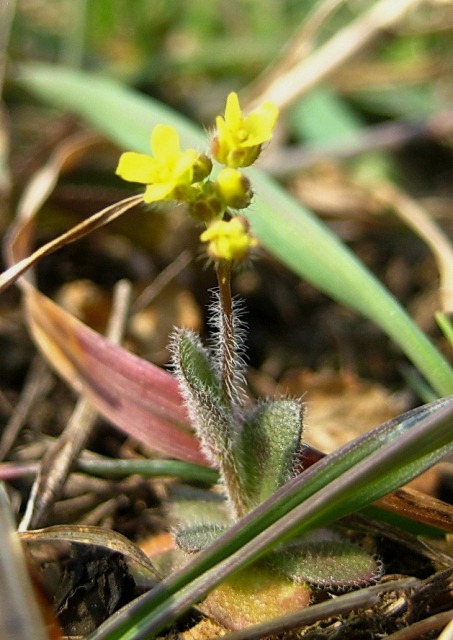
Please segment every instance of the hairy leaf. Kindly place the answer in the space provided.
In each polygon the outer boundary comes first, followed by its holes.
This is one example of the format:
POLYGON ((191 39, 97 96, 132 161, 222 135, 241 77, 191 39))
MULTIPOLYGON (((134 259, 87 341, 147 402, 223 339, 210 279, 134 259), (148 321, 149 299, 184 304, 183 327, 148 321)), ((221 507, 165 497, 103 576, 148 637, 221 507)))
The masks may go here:
POLYGON ((296 582, 308 582, 319 587, 329 590, 341 590, 368 585, 376 581, 382 575, 382 563, 372 554, 357 544, 353 543, 337 532, 322 530, 318 530, 292 541, 281 549, 272 553, 270 559, 274 568, 296 582))
POLYGON ((282 486, 296 474, 299 461, 298 455, 301 444, 302 427, 304 410, 302 403, 297 400, 282 399, 263 402, 256 407, 251 416, 244 421, 241 435, 236 445, 236 454, 241 463, 241 469, 244 479, 244 491, 250 508, 256 506, 274 494, 276 490, 282 486))

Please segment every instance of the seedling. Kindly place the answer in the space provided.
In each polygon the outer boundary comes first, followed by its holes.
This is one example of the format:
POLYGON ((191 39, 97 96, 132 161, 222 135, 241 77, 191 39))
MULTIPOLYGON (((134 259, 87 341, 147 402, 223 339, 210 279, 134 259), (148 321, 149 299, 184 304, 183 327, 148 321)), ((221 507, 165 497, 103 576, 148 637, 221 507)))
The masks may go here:
MULTIPOLYGON (((219 286, 212 307, 211 324, 213 331, 210 348, 203 345, 198 335, 186 329, 176 329, 171 340, 172 363, 193 426, 207 459, 220 471, 222 499, 200 498, 173 502, 169 509, 176 546, 187 556, 199 552, 233 524, 267 499, 302 470, 303 450, 302 441, 304 406, 300 399, 284 397, 259 401, 254 407, 245 402, 244 375, 244 325, 241 320, 239 306, 231 291, 231 275, 236 266, 244 262, 257 243, 250 233, 247 222, 236 212, 248 207, 252 199, 251 183, 240 170, 254 163, 261 151, 262 144, 270 138, 277 116, 277 109, 269 103, 247 116, 243 116, 236 93, 228 96, 225 115, 216 118, 216 129, 211 142, 212 158, 192 150, 181 151, 177 132, 171 127, 159 125, 152 132, 151 145, 154 156, 128 152, 121 156, 117 172, 124 179, 146 184, 144 202, 170 199, 186 203, 190 216, 207 226, 199 238, 208 244, 207 253, 213 262, 219 286), (215 180, 210 178, 214 160, 224 165, 215 180)), ((379 578, 383 569, 375 556, 333 529, 322 529, 284 544, 267 556, 262 571, 274 573, 276 583, 283 576, 291 581, 334 590, 340 590, 370 584, 379 578)))

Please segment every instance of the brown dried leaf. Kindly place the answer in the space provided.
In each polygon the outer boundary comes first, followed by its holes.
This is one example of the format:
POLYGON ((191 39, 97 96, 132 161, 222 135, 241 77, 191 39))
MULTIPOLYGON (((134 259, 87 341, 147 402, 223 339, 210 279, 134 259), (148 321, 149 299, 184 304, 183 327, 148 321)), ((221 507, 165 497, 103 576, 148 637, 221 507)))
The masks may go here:
POLYGON ((193 462, 204 463, 197 440, 187 429, 187 417, 176 381, 171 374, 111 343, 66 312, 48 298, 31 288, 25 298, 28 321, 35 341, 52 365, 72 387, 84 394, 100 413, 129 435, 150 447, 170 456, 193 462))
POLYGON ((426 494, 408 487, 398 489, 394 492, 375 503, 387 510, 412 519, 422 523, 437 527, 448 532, 453 533, 453 506, 426 494))

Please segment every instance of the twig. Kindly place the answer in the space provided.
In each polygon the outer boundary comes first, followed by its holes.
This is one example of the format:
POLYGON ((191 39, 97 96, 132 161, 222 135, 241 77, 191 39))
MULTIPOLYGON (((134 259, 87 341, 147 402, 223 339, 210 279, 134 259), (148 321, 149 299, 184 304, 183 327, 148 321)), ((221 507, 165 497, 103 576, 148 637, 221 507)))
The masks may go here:
POLYGON ((297 64, 282 77, 278 77, 259 94, 254 97, 253 103, 249 105, 252 109, 265 101, 272 101, 281 109, 285 109, 303 94, 331 75, 348 60, 357 54, 384 30, 392 27, 400 21, 408 12, 418 6, 424 0, 380 0, 374 6, 333 36, 308 57, 297 64))
POLYGON ((5 427, 0 440, 0 460, 3 460, 10 450, 13 444, 37 400, 45 395, 49 388, 52 380, 50 372, 46 364, 40 356, 36 357, 31 366, 19 400, 11 417, 5 427))
POLYGON ((141 310, 157 297, 157 296, 191 261, 192 257, 191 252, 186 249, 181 252, 168 266, 161 271, 136 299, 131 308, 131 314, 135 313, 141 310))
MULTIPOLYGON (((430 617, 415 623, 388 636, 387 635, 387 640, 416 640, 431 632, 441 630, 451 621, 453 614, 453 610, 451 610, 436 614, 430 617)), ((445 636, 445 640, 451 640, 453 636, 445 636)))
POLYGON ((283 48, 282 55, 272 62, 241 94, 245 103, 250 102, 254 96, 263 92, 268 86, 274 82, 276 78, 284 76, 300 60, 307 56, 313 49, 316 36, 322 25, 328 18, 345 0, 325 0, 320 4, 316 4, 292 37, 288 44, 283 48))
MULTIPOLYGON (((76 460, 90 436, 98 414, 96 410, 85 398, 81 398, 78 402, 71 418, 58 440, 41 462, 40 469, 33 485, 24 516, 19 526, 20 531, 41 526, 54 502, 61 493, 64 484, 76 460)), ((130 283, 121 280, 115 288, 113 306, 106 335, 112 343, 121 343, 129 313, 131 289, 130 283)))

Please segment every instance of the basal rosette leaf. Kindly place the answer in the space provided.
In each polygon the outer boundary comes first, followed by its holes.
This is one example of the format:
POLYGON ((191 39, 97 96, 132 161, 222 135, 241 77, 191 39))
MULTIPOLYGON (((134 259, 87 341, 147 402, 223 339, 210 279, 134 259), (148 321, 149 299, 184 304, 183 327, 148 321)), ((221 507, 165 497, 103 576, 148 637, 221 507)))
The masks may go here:
POLYGON ((303 425, 304 408, 300 400, 285 399, 262 401, 244 421, 240 437, 236 444, 236 454, 241 463, 241 469, 243 476, 243 488, 249 508, 256 506, 274 494, 276 490, 282 486, 297 473, 299 462, 298 452, 301 446, 301 440, 303 425))
POLYGON ((339 532, 329 529, 320 529, 300 538, 293 540, 282 548, 270 554, 269 559, 273 568, 295 582, 307 582, 320 588, 332 591, 341 591, 368 585, 373 583, 381 577, 383 570, 382 562, 371 552, 356 542, 352 542, 339 532))

